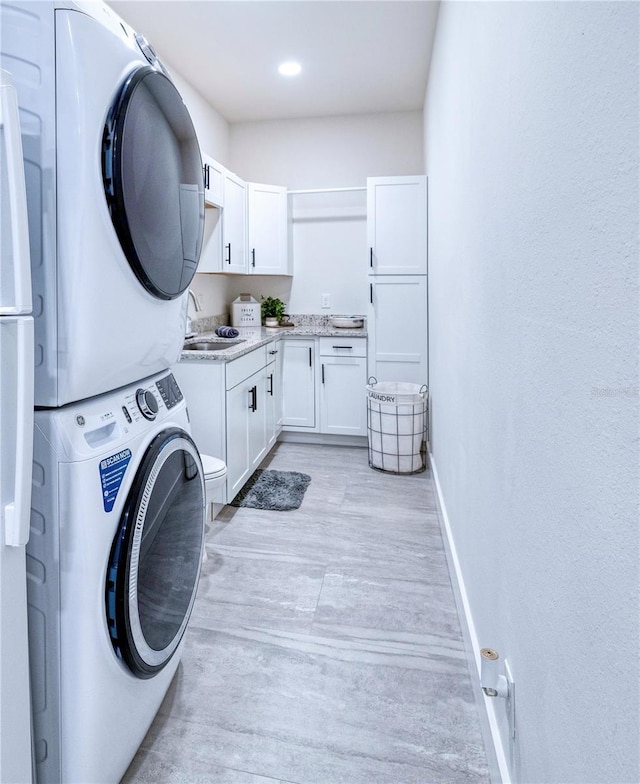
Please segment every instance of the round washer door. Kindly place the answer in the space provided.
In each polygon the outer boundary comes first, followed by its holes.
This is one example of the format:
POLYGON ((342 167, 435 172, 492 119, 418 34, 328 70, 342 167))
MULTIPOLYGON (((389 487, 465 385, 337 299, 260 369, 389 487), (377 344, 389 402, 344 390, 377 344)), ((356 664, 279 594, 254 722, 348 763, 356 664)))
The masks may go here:
POLYGON ((111 218, 122 248, 136 277, 149 293, 162 300, 175 299, 187 289, 195 273, 200 255, 204 228, 204 191, 203 172, 199 146, 190 116, 179 93, 169 78, 153 68, 146 66, 134 71, 126 80, 108 115, 103 133, 102 168, 104 187, 111 218))
POLYGON ((205 489, 201 463, 197 448, 187 433, 177 428, 170 428, 158 434, 148 447, 129 492, 111 550, 107 573, 105 597, 108 627, 115 653, 138 678, 151 678, 168 663, 178 646, 187 626, 197 589, 204 543, 205 489))

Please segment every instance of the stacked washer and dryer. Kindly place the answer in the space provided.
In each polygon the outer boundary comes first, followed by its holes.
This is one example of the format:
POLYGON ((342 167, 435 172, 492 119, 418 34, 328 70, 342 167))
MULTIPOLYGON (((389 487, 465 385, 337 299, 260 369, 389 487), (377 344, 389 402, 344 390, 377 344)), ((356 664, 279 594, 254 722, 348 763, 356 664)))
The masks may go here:
POLYGON ((197 268, 203 232, 204 196, 200 153, 192 122, 179 94, 150 45, 101 3, 1 0, 2 66, 13 74, 20 104, 33 271, 36 369, 34 458, 31 533, 27 554, 30 647, 36 776, 39 782, 118 782, 135 754, 176 671, 199 577, 204 545, 205 484, 201 460, 191 436, 185 400, 169 368, 178 360, 184 336, 187 288, 197 268))

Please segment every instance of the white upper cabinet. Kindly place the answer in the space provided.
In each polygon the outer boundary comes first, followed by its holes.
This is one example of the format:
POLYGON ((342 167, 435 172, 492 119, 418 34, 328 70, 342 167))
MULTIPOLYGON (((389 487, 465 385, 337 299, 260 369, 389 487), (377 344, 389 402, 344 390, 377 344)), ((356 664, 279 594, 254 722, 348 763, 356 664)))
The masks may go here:
POLYGON ((367 179, 367 208, 368 270, 370 275, 423 275, 427 273, 427 178, 423 175, 409 176, 377 177, 367 179))
POLYGON ((204 188, 205 206, 224 207, 224 167, 208 155, 202 154, 203 166, 204 188))
POLYGON ((206 209, 203 245, 198 271, 243 274, 276 275, 292 275, 288 252, 287 233, 287 190, 283 187, 246 182, 207 155, 203 155, 203 171, 206 209))
POLYGON ((247 270, 247 213, 246 182, 232 172, 225 170, 224 177, 224 206, 222 214, 222 241, 223 247, 222 272, 246 274, 247 270))
POLYGON ((285 275, 290 274, 287 249, 287 191, 284 187, 252 183, 248 183, 248 235, 249 239, 248 270, 250 274, 269 275, 285 275))

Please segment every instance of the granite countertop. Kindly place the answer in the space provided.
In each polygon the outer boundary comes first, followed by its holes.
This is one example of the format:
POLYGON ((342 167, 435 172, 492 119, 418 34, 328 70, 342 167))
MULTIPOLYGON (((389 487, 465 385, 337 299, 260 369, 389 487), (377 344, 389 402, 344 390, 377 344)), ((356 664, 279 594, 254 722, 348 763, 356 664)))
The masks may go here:
MULTIPOLYGON (((367 332, 366 327, 354 329, 341 329, 323 325, 314 325, 306 324, 300 326, 276 328, 254 327, 238 327, 239 334, 237 338, 229 340, 229 348, 212 351, 200 351, 190 350, 181 352, 180 360, 207 361, 227 362, 238 358, 264 345, 279 340, 284 337, 336 337, 367 338, 367 332), (238 343, 238 339, 244 342, 238 343)), ((216 335, 214 330, 206 332, 199 333, 194 337, 185 340, 185 344, 195 343, 210 340, 220 342, 226 340, 216 335)))

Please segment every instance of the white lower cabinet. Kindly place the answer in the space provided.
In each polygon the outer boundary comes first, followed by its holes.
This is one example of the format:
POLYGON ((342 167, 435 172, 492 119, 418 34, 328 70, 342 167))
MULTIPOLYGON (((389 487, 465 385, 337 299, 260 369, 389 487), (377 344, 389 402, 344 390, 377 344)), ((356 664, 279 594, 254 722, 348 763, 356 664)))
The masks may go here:
POLYGON ((294 428, 316 429, 316 386, 315 365, 316 343, 315 339, 299 339, 292 338, 280 340, 283 353, 283 427, 294 428))
POLYGON ((283 429, 292 432, 309 432, 345 436, 366 436, 366 338, 351 338, 329 337, 327 338, 301 339, 289 338, 281 341, 284 350, 283 365, 283 429))
POLYGON ((227 481, 224 502, 230 503, 276 441, 281 426, 277 419, 281 398, 277 397, 281 388, 276 379, 277 354, 267 354, 268 351, 279 350, 278 343, 270 343, 230 362, 185 360, 174 367, 174 372, 187 401, 194 441, 202 453, 223 459, 227 465, 227 481), (271 387, 275 391, 272 396, 269 391, 271 387))
POLYGON ((319 400, 321 432, 329 434, 363 436, 367 435, 366 392, 367 366, 365 340, 360 338, 349 341, 320 338, 319 342, 320 354, 320 391, 319 400))

